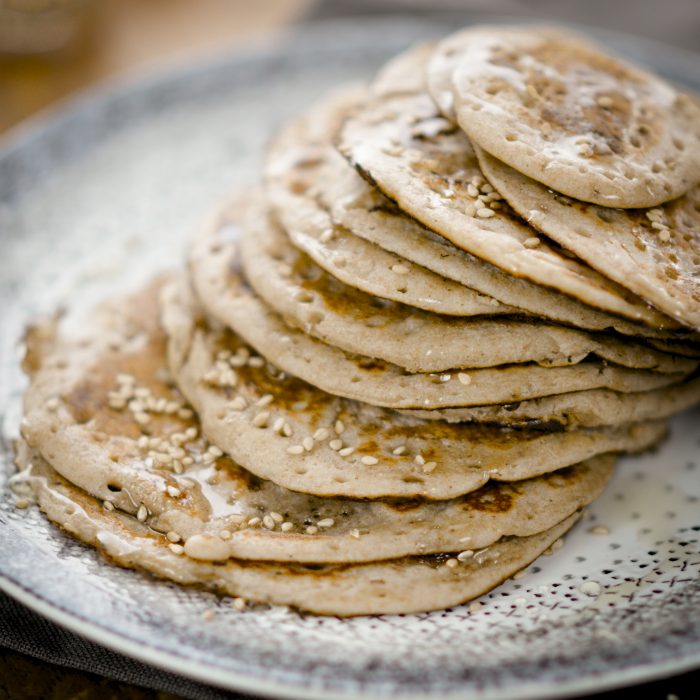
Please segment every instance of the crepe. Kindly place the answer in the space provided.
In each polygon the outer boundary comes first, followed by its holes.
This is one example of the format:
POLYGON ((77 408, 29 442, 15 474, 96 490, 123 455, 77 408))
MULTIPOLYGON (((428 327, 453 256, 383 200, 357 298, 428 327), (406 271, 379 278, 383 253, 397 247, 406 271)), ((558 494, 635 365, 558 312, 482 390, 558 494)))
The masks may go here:
POLYGON ((609 209, 559 196, 544 186, 500 162, 477 147, 476 152, 485 175, 491 183, 519 214, 526 217, 531 224, 593 267, 685 325, 700 331, 700 187, 696 187, 685 195, 658 208, 643 210, 609 209))
MULTIPOLYGON (((678 382, 684 375, 629 369, 599 362, 588 361, 564 367, 543 367, 531 364, 436 374, 410 373, 395 365, 365 356, 347 353, 284 323, 281 317, 256 296, 237 269, 236 244, 226 236, 236 221, 240 203, 235 202, 224 208, 196 238, 189 256, 190 278, 198 300, 195 304, 186 285, 175 294, 169 295, 165 303, 181 307, 169 313, 193 314, 192 306, 201 303, 206 313, 233 331, 280 369, 330 393, 376 405, 394 408, 426 408, 509 403, 547 395, 601 388, 606 388, 621 392, 643 392, 678 382)), ((430 417, 443 417, 439 411, 430 411, 430 417)))
POLYGON ((606 207, 652 207, 676 198, 700 182, 700 107, 691 98, 657 77, 607 54, 602 48, 571 32, 545 27, 490 27, 469 28, 450 37, 438 46, 430 67, 432 94, 448 115, 453 115, 471 140, 489 153, 533 179, 569 196, 606 207))
POLYGON ((627 423, 666 418, 700 404, 700 378, 696 377, 688 381, 650 391, 622 393, 605 389, 598 389, 572 392, 498 405, 473 406, 466 408, 448 408, 440 410, 410 410, 408 414, 425 419, 442 419, 450 421, 484 422, 510 426, 535 427, 551 430, 561 427, 572 428, 621 425, 627 423))
MULTIPOLYGON (((415 497, 446 499, 476 490, 491 480, 518 480, 544 474, 606 452, 648 449, 666 433, 663 423, 655 421, 609 429, 544 433, 537 431, 511 431, 487 426, 427 421, 372 406, 331 396, 266 364, 229 330, 210 326, 206 319, 178 313, 178 305, 169 304, 163 320, 169 336, 170 367, 180 388, 198 414, 205 435, 250 472, 293 490, 323 496, 343 496, 356 498, 415 497)), ((165 294, 176 293, 176 288, 168 288, 165 294)))
POLYGON ((505 538, 463 560, 443 555, 406 558, 377 563, 350 565, 316 565, 260 563, 230 560, 222 564, 199 561, 186 556, 164 537, 157 537, 147 526, 131 516, 105 511, 101 503, 63 479, 41 460, 32 458, 31 472, 39 504, 47 517, 75 537, 100 550, 113 562, 125 567, 141 569, 180 584, 203 586, 223 595, 239 597, 246 601, 290 606, 318 614, 345 616, 408 613, 438 609, 459 604, 479 596, 521 570, 558 540, 574 525, 580 514, 576 513, 549 530, 526 538, 505 538), (457 566, 448 565, 447 561, 457 561, 457 566))
POLYGON ((519 313, 518 309, 503 304, 464 286, 448 280, 424 268, 411 265, 404 259, 335 225, 328 212, 320 203, 316 191, 326 177, 325 165, 335 152, 330 141, 348 109, 358 101, 358 90, 350 89, 333 95, 313 107, 299 119, 294 121, 278 136, 267 154, 265 172, 265 193, 277 217, 293 243, 307 254, 322 268, 346 284, 371 294, 430 311, 459 316, 493 315, 519 313))
POLYGON ((598 308, 658 327, 669 327, 669 319, 649 307, 641 300, 585 265, 568 257, 536 235, 530 227, 519 219, 484 180, 471 144, 464 133, 439 114, 431 98, 425 92, 401 93, 378 96, 365 102, 350 115, 340 133, 338 145, 341 152, 362 174, 405 212, 463 249, 511 274, 560 291, 598 308))
POLYGON ((463 368, 491 367, 513 363, 535 362, 549 367, 576 364, 592 354, 619 365, 668 373, 690 372, 698 365, 694 359, 666 354, 641 344, 610 335, 595 335, 565 327, 514 320, 484 319, 457 319, 424 312, 396 303, 376 298, 343 284, 320 269, 305 255, 292 246, 280 228, 266 214, 251 195, 246 210, 241 211, 241 259, 246 278, 255 290, 287 323, 348 352, 375 357, 402 367, 411 372, 440 372, 463 368))
MULTIPOLYGON (((331 153, 326 161, 324 170, 314 188, 321 202, 328 210, 336 230, 340 229, 346 238, 351 233, 402 258, 399 264, 412 270, 423 268, 497 300, 506 307, 516 307, 523 313, 541 317, 578 328, 590 330, 614 330, 625 335, 662 338, 673 336, 673 329, 661 330, 598 310, 566 295, 509 274, 461 249, 406 215, 390 200, 369 184, 337 153, 331 153)), ((335 275, 335 266, 328 271, 335 275)))

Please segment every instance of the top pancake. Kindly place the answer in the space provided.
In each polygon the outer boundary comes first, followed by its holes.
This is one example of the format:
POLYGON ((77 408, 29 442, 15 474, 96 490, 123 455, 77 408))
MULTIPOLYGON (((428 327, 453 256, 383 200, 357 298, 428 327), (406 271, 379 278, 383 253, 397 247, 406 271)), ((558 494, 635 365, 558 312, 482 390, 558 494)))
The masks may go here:
POLYGON ((572 33, 545 27, 508 28, 495 26, 463 30, 438 45, 432 67, 432 85, 439 103, 446 103, 444 84, 451 84, 456 119, 472 141, 520 172, 566 195, 608 207, 651 207, 678 197, 700 182, 700 108, 690 98, 659 78, 604 53, 601 48, 572 33))
POLYGON ((597 308, 657 327, 669 327, 675 324, 672 320, 652 309, 646 303, 584 264, 568 256, 542 238, 510 208, 484 179, 471 144, 463 132, 440 116, 431 98, 424 92, 382 94, 365 102, 349 116, 339 136, 339 149, 352 164, 405 212, 459 247, 517 277, 563 292, 597 308))

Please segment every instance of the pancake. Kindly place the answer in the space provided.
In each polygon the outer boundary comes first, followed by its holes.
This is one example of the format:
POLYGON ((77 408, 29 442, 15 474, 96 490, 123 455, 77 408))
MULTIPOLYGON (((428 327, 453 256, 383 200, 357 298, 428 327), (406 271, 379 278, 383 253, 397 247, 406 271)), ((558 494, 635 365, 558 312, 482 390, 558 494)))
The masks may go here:
POLYGON ((408 93, 380 95, 365 102, 349 116, 339 136, 339 150, 363 175, 406 213, 461 248, 513 275, 565 293, 597 308, 660 328, 673 327, 673 322, 624 289, 578 261, 572 259, 550 244, 519 218, 484 179, 471 144, 464 133, 441 116, 431 98, 424 92, 408 93))
MULTIPOLYGON (((383 361, 345 352, 290 326, 255 294, 237 269, 236 244, 227 234, 235 224, 240 206, 235 202, 223 209, 196 239, 189 256, 190 278, 198 300, 194 302, 186 285, 175 294, 168 295, 165 305, 176 305, 178 309, 166 309, 166 313, 194 314, 193 305, 201 303, 206 313, 231 329, 258 352, 279 368, 329 393, 379 406, 395 408, 426 408, 509 403, 547 395, 601 388, 624 392, 643 392, 678 382, 684 376, 623 368, 605 363, 588 361, 564 367, 543 367, 533 364, 526 364, 445 374, 406 373, 402 368, 383 361)), ((440 411, 430 411, 431 416, 440 418, 440 411)))
POLYGON ((475 406, 467 408, 448 408, 437 411, 423 410, 411 410, 408 414, 425 419, 444 419, 454 422, 462 421, 491 423, 516 427, 538 427, 551 430, 560 427, 572 428, 620 425, 627 423, 667 418, 700 403, 700 377, 689 381, 654 390, 627 394, 605 389, 580 391, 498 405, 475 406))
POLYGON ((421 612, 457 605, 482 595, 525 567, 557 541, 573 526, 579 517, 578 512, 545 532, 525 538, 505 538, 463 560, 443 555, 406 558, 370 564, 318 565, 260 563, 230 560, 222 564, 196 560, 173 551, 173 544, 164 537, 156 537, 147 525, 130 516, 105 510, 100 502, 63 479, 40 459, 32 459, 31 478, 35 485, 39 505, 49 519, 77 538, 101 551, 113 562, 125 567, 143 570, 180 584, 202 586, 224 595, 240 597, 245 601, 290 606, 317 614, 347 616, 421 612), (448 565, 454 559, 456 566, 448 565))
MULTIPOLYGON (((335 226, 343 231, 346 237, 350 232, 413 264, 493 298, 505 305, 519 308, 522 312, 586 330, 614 330, 625 335, 662 338, 673 337, 673 330, 661 330, 600 311, 558 292, 509 275, 498 268, 475 257, 403 214, 394 203, 366 181, 336 152, 329 155, 323 174, 318 180, 315 188, 322 203, 328 210, 335 226)), ((404 267, 412 267, 403 262, 404 267)))
POLYGON ((331 138, 349 107, 358 101, 357 90, 351 89, 325 100, 288 126, 274 142, 267 155, 265 173, 265 193, 270 204, 293 244, 310 256, 319 266, 344 283, 368 293, 429 311, 458 316, 513 314, 518 310, 440 276, 422 267, 412 265, 404 259, 333 224, 329 213, 319 202, 315 190, 325 177, 324 165, 335 152, 331 144, 331 138))
MULTIPOLYGON (((31 374, 22 431, 25 438, 64 478, 112 507, 138 516, 160 532, 175 532, 189 552, 200 552, 198 558, 218 558, 236 557, 306 561, 357 561, 458 548, 465 537, 487 544, 506 534, 528 535, 551 527, 596 496, 612 473, 612 458, 574 467, 554 477, 526 482, 512 488, 496 485, 458 501, 442 503, 377 503, 312 498, 254 478, 203 437, 196 418, 175 389, 165 369, 165 338, 158 324, 157 284, 134 297, 101 308, 81 325, 88 331, 74 335, 61 329, 41 327, 28 336, 27 366, 31 374), (479 515, 494 498, 500 505, 484 515, 479 515), (322 531, 319 538, 312 537, 307 527, 322 531), (215 543, 195 539, 214 534, 215 543), (258 534, 238 530, 241 526, 259 530, 258 534), (445 528, 439 532, 433 527, 438 518, 445 528), (220 539, 221 530, 229 530, 229 540, 220 539)), ((237 428, 241 438, 232 437, 244 447, 252 441, 243 433, 265 433, 288 446, 291 440, 256 422, 237 428)), ((253 361, 250 375, 239 367, 240 380, 252 385, 261 368, 253 361)), ((626 437, 600 443, 613 448, 638 438, 626 437)), ((316 438, 332 454, 330 430, 324 438, 316 432, 316 438)), ((661 427, 641 430, 642 440, 661 433, 661 427)), ((266 462, 272 453, 260 451, 255 462, 266 462)), ((258 400, 256 415, 264 408, 258 400)))
POLYGON ((319 339, 351 353, 368 355, 402 367, 411 372, 441 372, 462 368, 492 367, 506 364, 532 362, 548 366, 575 365, 592 354, 619 365, 668 373, 691 372, 697 365, 697 360, 666 354, 641 344, 610 335, 595 335, 565 327, 514 320, 486 319, 458 319, 425 312, 393 302, 376 298, 343 284, 317 266, 304 254, 292 246, 282 230, 267 215, 251 195, 247 211, 241 211, 242 234, 240 244, 242 265, 247 279, 258 295, 291 325, 301 329, 319 339))
MULTIPOLYGON (((250 472, 293 490, 323 496, 342 496, 355 498, 420 497, 439 500, 452 498, 476 490, 491 480, 515 481, 547 473, 606 452, 647 449, 664 436, 665 426, 657 421, 610 429, 571 431, 548 434, 537 431, 513 431, 473 424, 448 424, 442 421, 423 421, 410 416, 329 395, 265 363, 228 329, 211 326, 206 319, 176 313, 178 305, 167 305, 172 312, 162 318, 169 337, 169 364, 179 387, 195 409, 206 436, 250 472)), ((167 288, 165 296, 176 290, 167 288)))
POLYGON ((51 330, 28 338, 30 361, 35 365, 33 386, 27 398, 29 409, 22 431, 63 477, 101 501, 105 508, 131 514, 199 560, 222 561, 229 558, 307 562, 359 562, 486 547, 507 535, 529 536, 548 529, 596 498, 612 474, 615 458, 607 454, 552 474, 511 485, 497 482, 460 499, 448 501, 355 501, 348 499, 324 499, 293 492, 251 475, 202 438, 197 420, 188 410, 164 411, 169 403, 183 407, 183 401, 164 373, 165 353, 163 333, 157 328, 156 288, 109 307, 108 311, 86 326, 97 336, 92 346, 83 344, 84 338, 69 339, 51 330), (114 349, 120 331, 140 337, 138 346, 114 349), (68 380, 62 385, 60 377, 47 378, 45 373, 56 374, 56 361, 68 380), (75 354, 79 366, 63 365, 63 359, 75 354), (140 410, 131 402, 139 400, 151 407, 140 410), (105 331, 107 345, 101 345, 101 331, 105 331), (147 422, 136 417, 140 412, 149 417, 147 422), (126 387, 134 398, 125 400, 126 387))
POLYGON ((609 278, 617 282, 681 323, 700 332, 700 187, 693 188, 688 194, 658 208, 644 210, 609 209, 559 196, 546 187, 514 170, 476 147, 479 162, 486 177, 518 213, 527 217, 531 224, 609 278))
POLYGON ((607 54, 602 48, 569 31, 544 27, 490 27, 468 28, 439 44, 431 67, 433 94, 443 107, 450 101, 445 87, 451 85, 454 107, 448 110, 473 142, 518 171, 566 195, 606 207, 652 207, 674 199, 700 183, 700 108, 690 97, 659 78, 607 54))
MULTIPOLYGON (((179 485, 187 501, 205 499, 205 507, 172 507, 166 510, 150 509, 139 519, 154 532, 167 536, 168 541, 184 547, 184 553, 197 560, 222 562, 231 559, 308 563, 354 563, 485 548, 505 536, 530 536, 551 528, 598 497, 612 475, 615 462, 614 455, 603 455, 554 473, 516 483, 494 482, 467 496, 447 501, 322 499, 290 491, 269 482, 257 479, 223 457, 207 465, 196 465, 179 478, 179 485)), ((112 498, 100 499, 109 513, 123 513, 138 517, 138 508, 117 508, 112 498)))

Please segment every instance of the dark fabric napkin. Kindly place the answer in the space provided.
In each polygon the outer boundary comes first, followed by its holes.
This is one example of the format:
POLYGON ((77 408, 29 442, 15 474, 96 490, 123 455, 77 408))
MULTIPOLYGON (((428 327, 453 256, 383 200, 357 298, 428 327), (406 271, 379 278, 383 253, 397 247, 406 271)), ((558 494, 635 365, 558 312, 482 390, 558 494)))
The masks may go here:
POLYGON ((125 683, 174 694, 193 700, 246 700, 249 696, 223 691, 144 664, 100 646, 72 633, 42 617, 0 591, 0 646, 63 667, 91 673, 125 683))

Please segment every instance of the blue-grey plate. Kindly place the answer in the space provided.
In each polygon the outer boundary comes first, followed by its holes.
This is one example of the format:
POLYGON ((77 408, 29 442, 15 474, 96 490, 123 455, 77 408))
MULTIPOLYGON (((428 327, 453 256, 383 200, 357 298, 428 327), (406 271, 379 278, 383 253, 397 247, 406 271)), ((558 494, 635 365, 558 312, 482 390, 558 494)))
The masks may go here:
MULTIPOLYGON (((26 124, 0 146, 0 294, 4 302, 0 331, 0 403, 4 440, 0 458, 0 587, 37 611, 91 639, 139 659, 226 688, 297 698, 397 697, 542 698, 602 690, 700 666, 700 483, 698 471, 700 412, 690 412, 674 420, 672 439, 656 454, 624 461, 611 487, 567 538, 566 546, 530 567, 524 577, 509 581, 474 605, 429 614, 345 620, 307 616, 279 608, 236 611, 227 600, 118 568, 48 524, 36 509, 17 510, 7 480, 12 471, 10 442, 18 430, 22 387, 18 345, 24 326, 33 317, 62 305, 73 308, 90 304, 109 293, 134 286, 158 268, 181 263, 186 238, 217 203, 239 185, 257 181, 264 144, 285 120, 334 84, 368 76, 383 61, 414 41, 447 33, 467 21, 453 17, 438 19, 381 18, 312 25, 247 54, 225 55, 139 81, 103 88, 26 124), (214 619, 204 621, 206 610, 215 610, 214 619)), ((691 87, 700 88, 699 58, 632 37, 602 35, 612 47, 691 87)))

